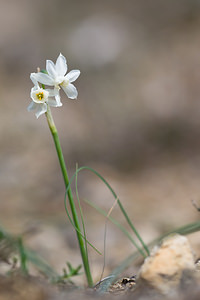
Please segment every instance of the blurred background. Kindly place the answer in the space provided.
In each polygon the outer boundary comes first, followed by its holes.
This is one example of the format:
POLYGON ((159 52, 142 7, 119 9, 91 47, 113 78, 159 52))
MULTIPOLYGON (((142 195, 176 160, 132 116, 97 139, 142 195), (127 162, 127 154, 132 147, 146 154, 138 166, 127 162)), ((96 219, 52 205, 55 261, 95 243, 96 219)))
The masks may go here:
MULTIPOLYGON (((46 59, 56 60, 60 52, 67 58, 69 70, 80 69, 81 75, 75 84, 79 92, 78 100, 68 100, 61 91, 63 107, 52 110, 59 134, 70 177, 74 172, 77 166, 88 165, 102 174, 115 190, 146 243, 167 231, 179 226, 199 220, 199 212, 191 205, 193 199, 200 207, 200 0, 194 0, 132 0, 86 1, 50 0, 46 1, 12 0, 0 0, 0 137, 1 141, 0 154, 0 224, 11 233, 18 234, 36 225, 37 231, 28 238, 26 243, 42 255, 60 272, 66 261, 70 261, 76 267, 80 260, 74 233, 64 210, 64 186, 52 138, 44 115, 37 120, 34 114, 27 112, 32 84, 29 78, 31 72, 35 72, 37 67, 44 68, 46 59)), ((95 176, 86 171, 79 175, 78 184, 81 200, 90 199, 108 212, 114 201, 111 194, 95 176)), ((133 251, 133 246, 112 224, 107 229, 106 274, 133 251)), ((103 243, 105 219, 82 201, 85 216, 88 238, 99 250, 103 252, 103 243)), ((96 280, 100 277, 104 259, 91 251, 92 271, 96 280)), ((199 232, 189 237, 198 257, 200 253, 199 232)), ((125 221, 116 206, 112 214, 125 226, 125 221)))

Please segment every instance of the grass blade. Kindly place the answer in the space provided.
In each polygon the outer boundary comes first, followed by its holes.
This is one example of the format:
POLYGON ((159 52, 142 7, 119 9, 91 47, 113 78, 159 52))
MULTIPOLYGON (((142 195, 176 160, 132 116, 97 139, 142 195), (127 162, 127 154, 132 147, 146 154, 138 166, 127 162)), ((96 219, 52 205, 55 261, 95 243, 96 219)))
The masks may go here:
POLYGON ((18 247, 20 259, 20 266, 21 270, 24 275, 28 275, 27 260, 26 250, 25 249, 23 244, 22 237, 19 237, 18 240, 18 247))

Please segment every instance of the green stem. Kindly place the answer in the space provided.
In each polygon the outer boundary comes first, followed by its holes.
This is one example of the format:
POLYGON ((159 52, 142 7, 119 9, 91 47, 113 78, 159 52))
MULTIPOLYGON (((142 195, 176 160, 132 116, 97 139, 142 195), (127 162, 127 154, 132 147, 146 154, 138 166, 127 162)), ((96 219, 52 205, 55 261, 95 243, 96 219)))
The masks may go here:
POLYGON ((84 240, 81 234, 81 230, 75 205, 73 198, 71 189, 69 186, 69 181, 66 166, 63 155, 61 147, 57 130, 52 116, 50 108, 48 106, 47 110, 46 115, 49 127, 52 134, 56 149, 59 161, 63 176, 66 189, 67 189, 67 193, 71 210, 75 228, 77 229, 76 232, 80 250, 84 267, 85 272, 87 279, 89 287, 93 287, 93 282, 90 270, 87 252, 85 248, 85 245, 84 240))
POLYGON ((21 270, 24 275, 28 275, 27 261, 27 257, 24 247, 23 242, 21 237, 19 237, 18 240, 18 244, 20 259, 20 264, 21 270))

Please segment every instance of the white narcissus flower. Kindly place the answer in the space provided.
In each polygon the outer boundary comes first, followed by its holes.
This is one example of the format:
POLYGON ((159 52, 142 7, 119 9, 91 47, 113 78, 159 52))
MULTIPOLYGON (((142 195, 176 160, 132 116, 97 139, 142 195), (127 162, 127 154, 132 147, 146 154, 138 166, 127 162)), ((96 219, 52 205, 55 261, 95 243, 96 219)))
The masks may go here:
POLYGON ((80 70, 73 70, 68 73, 67 72, 67 65, 66 58, 60 53, 55 64, 50 60, 46 60, 46 70, 48 74, 41 73, 41 72, 37 73, 33 73, 34 78, 39 82, 46 85, 53 86, 58 89, 61 87, 70 99, 76 99, 78 95, 78 93, 76 87, 71 83, 73 82, 78 78, 80 74, 80 70))
POLYGON ((30 111, 36 110, 35 114, 37 118, 41 115, 45 113, 47 110, 47 104, 55 107, 62 106, 62 104, 60 101, 59 91, 56 89, 53 90, 49 89, 45 89, 41 88, 36 80, 33 75, 33 72, 30 77, 34 85, 34 86, 31 90, 30 96, 31 96, 32 101, 28 107, 27 110, 30 111))

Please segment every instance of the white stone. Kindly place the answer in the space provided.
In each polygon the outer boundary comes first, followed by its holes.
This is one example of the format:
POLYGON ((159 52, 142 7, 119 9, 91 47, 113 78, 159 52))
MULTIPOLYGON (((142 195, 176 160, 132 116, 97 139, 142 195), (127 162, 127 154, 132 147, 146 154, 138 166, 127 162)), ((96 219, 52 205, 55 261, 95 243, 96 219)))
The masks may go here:
POLYGON ((139 275, 139 279, 149 286, 155 289, 164 294, 172 294, 180 285, 182 279, 183 281, 188 274, 189 278, 191 274, 195 273, 195 268, 194 255, 187 238, 180 235, 176 234, 168 237, 164 239, 161 245, 154 247, 149 257, 145 259, 145 261, 140 270, 139 275))

